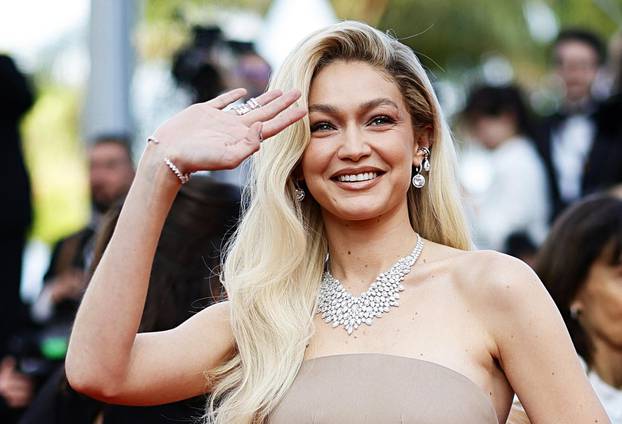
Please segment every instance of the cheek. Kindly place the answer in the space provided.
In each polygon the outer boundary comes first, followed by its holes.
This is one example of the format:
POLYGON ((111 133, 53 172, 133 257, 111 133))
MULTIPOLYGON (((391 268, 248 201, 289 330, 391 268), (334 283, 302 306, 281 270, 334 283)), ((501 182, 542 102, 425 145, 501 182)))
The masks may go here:
POLYGON ((603 325, 615 322, 622 324, 622 282, 612 279, 611 276, 604 272, 591 272, 592 281, 588 281, 589 286, 585 293, 585 302, 588 315, 591 321, 599 322, 603 325))
POLYGON ((314 175, 318 173, 322 167, 322 162, 325 162, 322 158, 321 151, 312 141, 303 154, 301 161, 301 169, 303 178, 306 180, 312 179, 314 175))
POLYGON ((309 144, 302 157, 301 162, 301 176, 308 190, 314 197, 320 196, 321 188, 329 167, 333 153, 323 141, 311 141, 309 144))

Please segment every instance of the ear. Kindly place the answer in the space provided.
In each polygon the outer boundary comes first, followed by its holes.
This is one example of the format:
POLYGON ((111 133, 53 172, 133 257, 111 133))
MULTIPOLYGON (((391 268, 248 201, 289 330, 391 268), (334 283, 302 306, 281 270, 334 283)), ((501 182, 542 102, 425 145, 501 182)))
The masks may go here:
POLYGON ((418 149, 421 147, 425 147, 431 149, 432 144, 433 140, 433 129, 432 125, 427 125, 423 127, 415 129, 415 148, 413 154, 413 166, 420 166, 424 158, 424 153, 418 149))
POLYGON ((571 315, 574 317, 580 315, 583 310, 584 306, 583 303, 579 297, 578 295, 571 303, 569 307, 571 315))

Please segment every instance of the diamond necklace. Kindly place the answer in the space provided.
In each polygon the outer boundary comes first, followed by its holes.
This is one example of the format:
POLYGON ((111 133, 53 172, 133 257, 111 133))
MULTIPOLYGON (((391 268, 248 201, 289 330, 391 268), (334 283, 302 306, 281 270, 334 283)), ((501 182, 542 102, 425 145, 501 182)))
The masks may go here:
POLYGON ((405 290, 401 282, 409 272, 419 256, 423 248, 423 241, 417 233, 417 242, 415 247, 409 255, 398 260, 388 271, 381 273, 365 292, 357 297, 348 292, 338 280, 334 278, 327 268, 323 276, 318 295, 318 311, 326 323, 331 323, 333 328, 342 325, 349 335, 363 323, 371 325, 374 318, 379 318, 385 313, 389 312, 391 306, 395 307, 399 306, 399 292, 405 290))

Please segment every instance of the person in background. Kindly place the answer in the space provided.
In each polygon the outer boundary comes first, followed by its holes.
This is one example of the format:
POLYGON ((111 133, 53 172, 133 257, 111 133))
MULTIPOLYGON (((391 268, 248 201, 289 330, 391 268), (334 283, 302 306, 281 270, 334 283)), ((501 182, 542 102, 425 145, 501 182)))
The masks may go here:
POLYGON ((563 213, 553 227, 536 260, 535 270, 547 288, 556 304, 567 326, 576 349, 585 362, 590 381, 614 423, 622 423, 622 200, 608 195, 596 195, 585 199, 563 213))
POLYGON ((563 85, 564 93, 559 110, 553 115, 544 120, 538 140, 538 150, 546 166, 553 208, 552 219, 571 203, 590 193, 605 189, 622 181, 622 123, 619 118, 620 102, 608 100, 601 102, 593 96, 592 89, 600 68, 606 58, 604 45, 597 35, 584 29, 566 29, 559 34, 553 46, 553 58, 555 71, 563 85))
POLYGON ((257 53, 252 43, 244 43, 248 45, 243 49, 239 49, 237 56, 237 62, 233 70, 234 76, 232 87, 240 86, 247 90, 246 98, 250 98, 257 97, 263 93, 267 88, 271 73, 271 67, 265 59, 257 53))
POLYGON ((549 210, 547 184, 544 168, 532 143, 531 137, 533 130, 528 111, 516 86, 481 86, 471 92, 462 115, 468 131, 480 148, 478 160, 473 159, 474 155, 465 154, 461 169, 461 178, 468 193, 471 221, 474 231, 474 240, 477 247, 502 251, 508 248, 508 242, 520 235, 533 245, 539 245, 546 235, 549 210), (472 179, 479 179, 484 182, 475 188, 472 179))
POLYGON ((92 259, 94 236, 102 215, 116 202, 124 197, 129 189, 134 176, 134 171, 129 140, 121 136, 106 135, 96 138, 88 151, 89 175, 89 182, 92 210, 91 219, 86 227, 61 240, 54 246, 50 265, 44 277, 44 286, 40 295, 32 307, 32 316, 35 321, 47 325, 59 325, 69 327, 79 303, 85 285, 85 272, 88 268, 92 259))
POLYGON ((71 325, 85 286, 85 273, 92 258, 95 231, 102 215, 117 201, 125 195, 132 181, 134 172, 128 139, 117 136, 102 136, 95 139, 88 153, 92 214, 90 223, 83 229, 61 240, 55 245, 48 271, 44 277, 44 288, 31 309, 32 324, 26 306, 22 312, 25 318, 21 321, 15 308, 22 303, 7 296, 0 296, 0 302, 11 301, 10 307, 1 307, 0 314, 9 313, 0 325, 12 324, 15 328, 6 344, 6 350, 0 364, 0 422, 15 422, 28 405, 36 390, 47 378, 63 357, 71 325), (54 345, 58 341, 65 347, 54 345))
MULTIPOLYGON (((609 194, 600 194, 590 196, 566 210, 557 220, 537 256, 534 268, 553 298, 565 322, 578 354, 583 360, 590 382, 614 424, 622 423, 622 199, 609 194)), ((519 411, 515 407, 512 412, 518 417, 519 411)))
POLYGON ((27 232, 32 218, 32 210, 30 182, 23 158, 19 130, 19 123, 34 103, 34 97, 28 82, 24 75, 19 71, 11 58, 5 55, 0 55, 0 134, 0 155, 2 162, 0 173, 3 182, 2 199, 4 206, 0 215, 0 269, 2 269, 2 280, 0 284, 0 357, 6 352, 8 338, 27 315, 19 294, 20 289, 22 262, 22 254, 25 244, 27 232))
POLYGON ((22 152, 19 126, 22 119, 34 103, 34 96, 28 81, 9 56, 0 55, 0 122, 0 155, 2 162, 0 177, 3 182, 2 199, 4 206, 0 215, 0 268, 2 272, 0 283, 0 422, 7 423, 13 422, 13 418, 28 402, 32 394, 33 382, 28 376, 20 371, 16 358, 10 355, 8 343, 11 336, 29 325, 27 306, 20 299, 20 290, 22 267, 22 256, 32 216, 31 187, 22 152))
MULTIPOLYGON (((202 309, 224 298, 225 294, 219 278, 220 258, 222 247, 237 223, 240 211, 240 190, 235 186, 221 183, 207 176, 196 176, 181 189, 171 208, 158 244, 150 277, 148 292, 139 329, 142 333, 168 330, 178 325, 202 309)), ((144 424, 187 422, 201 414, 206 399, 200 396, 190 400, 149 407, 134 407, 107 405, 78 394, 67 385, 63 366, 48 381, 22 419, 21 424, 37 424, 43 422, 50 424, 81 423, 92 423, 99 415, 103 424, 146 423, 144 424)), ((122 202, 117 202, 103 218, 96 240, 91 275, 100 260, 111 237, 121 210, 122 202)))

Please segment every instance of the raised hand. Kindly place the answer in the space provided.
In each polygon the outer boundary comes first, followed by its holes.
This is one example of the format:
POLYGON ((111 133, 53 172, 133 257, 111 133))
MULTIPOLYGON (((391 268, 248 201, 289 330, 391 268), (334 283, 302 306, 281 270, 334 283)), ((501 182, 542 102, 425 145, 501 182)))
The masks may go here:
POLYGON ((233 110, 223 110, 246 94, 245 89, 235 89, 204 103, 194 104, 175 115, 155 131, 153 138, 164 156, 168 158, 184 173, 205 170, 231 169, 237 167, 241 162, 260 148, 261 141, 274 135, 305 116, 306 110, 294 107, 289 108, 300 96, 300 92, 296 90, 285 92, 278 90, 271 90, 255 99, 261 106, 241 116, 233 110))

